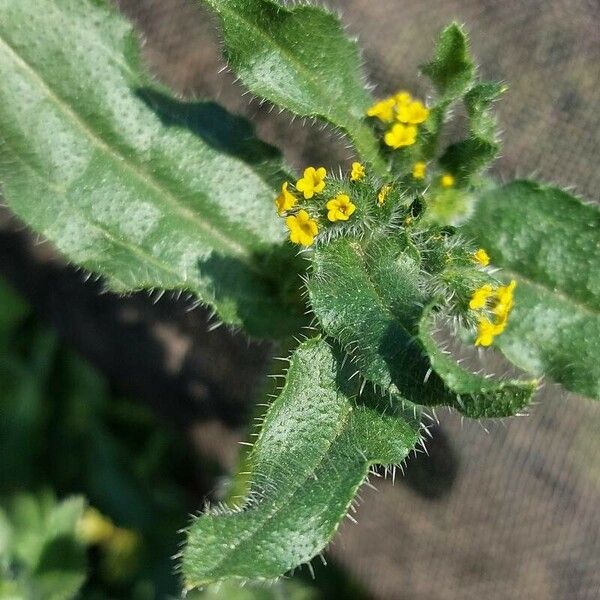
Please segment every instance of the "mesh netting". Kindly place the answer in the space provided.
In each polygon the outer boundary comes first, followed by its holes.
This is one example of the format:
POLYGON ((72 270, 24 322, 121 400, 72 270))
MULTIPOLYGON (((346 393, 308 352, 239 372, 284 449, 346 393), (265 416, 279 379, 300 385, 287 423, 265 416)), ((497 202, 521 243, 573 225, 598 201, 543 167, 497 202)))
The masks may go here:
MULTIPOLYGON (((377 598, 410 600, 504 598, 593 600, 600 597, 600 474, 600 405, 562 393, 555 387, 547 386, 528 417, 483 426, 440 413, 441 423, 458 458, 459 470, 453 486, 444 496, 429 501, 406 486, 380 480, 377 493, 365 488, 357 526, 346 523, 330 551, 337 561, 353 572, 377 598)), ((467 25, 483 76, 506 81, 511 87, 498 108, 506 148, 496 168, 501 179, 535 174, 538 179, 572 186, 582 196, 595 200, 600 182, 599 156, 600 4, 595 0, 418 0, 330 0, 329 5, 342 11, 351 31, 360 36, 370 77, 382 95, 404 87, 424 96, 427 83, 416 75, 418 65, 429 58, 438 31, 453 17, 467 25)), ((150 66, 160 78, 185 95, 216 98, 233 111, 251 116, 262 136, 285 149, 288 160, 297 167, 318 162, 331 166, 348 159, 348 152, 331 133, 320 132, 248 102, 227 73, 219 75, 220 61, 215 22, 192 0, 120 0, 120 7, 137 22, 146 39, 145 55, 150 66)))

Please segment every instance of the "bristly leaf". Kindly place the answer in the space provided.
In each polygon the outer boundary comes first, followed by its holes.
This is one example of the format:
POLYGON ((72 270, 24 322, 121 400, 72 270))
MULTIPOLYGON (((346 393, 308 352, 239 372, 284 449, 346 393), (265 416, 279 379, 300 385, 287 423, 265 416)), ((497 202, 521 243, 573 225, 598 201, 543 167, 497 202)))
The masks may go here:
POLYGON ((425 345, 419 331, 425 305, 432 301, 427 279, 423 279, 421 260, 399 237, 394 238, 374 238, 369 241, 339 239, 315 250, 313 269, 308 284, 311 306, 324 331, 338 341, 349 354, 361 375, 387 393, 405 398, 415 404, 431 406, 446 405, 454 407, 467 416, 509 416, 521 409, 531 398, 535 387, 529 383, 489 381, 484 385, 480 378, 465 376, 459 381, 449 364, 438 356, 438 349, 424 335, 425 345))
POLYGON ((202 0, 217 13, 221 20, 227 63, 252 93, 301 116, 321 118, 342 130, 351 138, 360 157, 380 170, 385 169, 374 133, 365 122, 365 113, 372 100, 361 78, 361 63, 356 42, 348 38, 336 16, 319 7, 304 5, 287 7, 274 0, 202 0))
POLYGON ((564 385, 567 389, 594 397, 600 398, 600 363, 598 356, 600 336, 600 212, 597 207, 585 204, 564 191, 532 182, 520 181, 482 193, 472 217, 463 230, 486 249, 494 265, 501 267, 506 277, 517 279, 515 307, 505 333, 498 338, 498 346, 513 363, 537 375, 546 375, 564 385))
POLYGON ((528 405, 539 383, 535 380, 526 381, 482 376, 468 371, 460 366, 452 356, 446 353, 440 348, 433 335, 435 324, 435 311, 429 307, 424 313, 419 326, 419 337, 427 352, 432 368, 440 377, 449 389, 457 395, 457 402, 461 407, 461 412, 470 418, 483 418, 513 416, 528 405))
POLYGON ((504 84, 497 82, 485 82, 476 83, 465 95, 463 100, 467 114, 469 118, 469 126, 470 130, 474 135, 494 139, 497 135, 497 122, 495 116, 490 110, 494 102, 505 92, 507 88, 504 84))
POLYGON ((255 139, 249 126, 208 101, 183 106, 155 87, 139 64, 138 47, 130 26, 115 9, 102 0, 5 0, 0 7, 0 186, 9 206, 24 222, 53 242, 66 257, 88 270, 104 276, 111 289, 126 291, 151 288, 187 290, 215 308, 221 321, 246 328, 254 336, 275 336, 295 331, 300 323, 293 299, 283 298, 281 282, 272 273, 295 272, 281 247, 285 233, 272 205, 276 186, 281 184, 282 161, 277 151, 255 139))
POLYGON ((495 82, 481 82, 473 86, 465 95, 463 99, 469 121, 468 132, 469 138, 450 145, 439 160, 443 168, 453 174, 459 184, 467 183, 472 175, 479 172, 496 158, 500 149, 500 144, 498 139, 497 122, 491 108, 492 103, 504 92, 505 88, 502 84, 495 82))
POLYGON ((461 97, 469 90, 472 85, 475 73, 475 66, 469 52, 467 35, 457 23, 452 23, 442 31, 432 61, 422 66, 421 70, 431 79, 439 95, 439 102, 452 102, 461 97))
POLYGON ((432 60, 421 67, 422 72, 430 78, 438 94, 436 101, 425 124, 425 134, 422 141, 424 157, 433 158, 436 154, 438 142, 448 108, 454 103, 462 98, 471 88, 474 82, 476 68, 469 51, 467 34, 458 24, 452 23, 442 31, 432 60))
POLYGON ((393 464, 401 462, 419 439, 419 425, 412 411, 406 416, 400 407, 369 394, 367 389, 357 401, 359 382, 343 368, 335 351, 323 340, 316 338, 303 343, 293 354, 285 386, 268 411, 251 457, 252 483, 248 499, 240 510, 210 510, 192 523, 183 557, 183 571, 186 587, 197 587, 228 578, 251 578, 272 579, 313 558, 330 540, 350 505, 371 464, 393 464))

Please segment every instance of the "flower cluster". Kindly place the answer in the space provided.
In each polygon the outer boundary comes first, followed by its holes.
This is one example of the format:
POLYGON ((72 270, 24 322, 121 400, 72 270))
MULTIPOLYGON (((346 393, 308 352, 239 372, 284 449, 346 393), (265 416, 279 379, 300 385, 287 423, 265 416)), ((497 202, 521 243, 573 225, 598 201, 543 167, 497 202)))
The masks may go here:
MULTIPOLYGON (((508 321, 508 317, 513 307, 513 296, 517 281, 513 280, 506 286, 497 286, 487 283, 476 289, 472 294, 469 304, 469 308, 478 313, 477 336, 474 345, 487 347, 493 343, 494 338, 502 333, 505 329, 508 321)), ((489 257, 484 249, 479 249, 473 256, 474 261, 486 267, 489 263, 489 257)))
POLYGON ((340 190, 339 182, 328 183, 328 174, 324 167, 308 167, 294 186, 295 190, 290 189, 290 182, 284 182, 275 203, 279 216, 284 217, 291 242, 307 247, 313 244, 320 228, 319 222, 332 223, 348 221, 356 211, 357 207, 351 196, 352 192, 352 186, 356 185, 366 177, 366 169, 360 162, 354 162, 352 166, 345 190, 340 190), (327 199, 325 203, 314 201, 325 195, 327 199))
POLYGON ((418 126, 427 120, 430 110, 420 101, 412 98, 411 94, 405 91, 401 91, 390 97, 379 101, 368 109, 367 116, 377 119, 388 128, 384 136, 384 143, 392 149, 397 149, 413 145, 417 141, 418 126))

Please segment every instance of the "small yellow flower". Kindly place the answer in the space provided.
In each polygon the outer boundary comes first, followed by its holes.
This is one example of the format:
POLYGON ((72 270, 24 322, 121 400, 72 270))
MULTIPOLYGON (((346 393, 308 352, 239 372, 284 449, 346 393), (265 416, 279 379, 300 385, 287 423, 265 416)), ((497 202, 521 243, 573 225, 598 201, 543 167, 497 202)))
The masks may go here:
POLYGON ((352 165, 350 180, 354 182, 357 181, 361 181, 365 177, 366 171, 364 165, 358 162, 353 162, 352 165))
POLYGON ((288 182, 284 182, 282 185, 281 192, 275 200, 275 202, 279 216, 283 216, 284 213, 294 207, 297 201, 293 194, 288 191, 288 182))
POLYGON ((419 180, 425 178, 426 172, 427 167, 425 161, 419 161, 414 164, 413 168, 412 173, 413 178, 419 180))
POLYGON ((398 105, 397 112, 397 119, 402 123, 416 125, 424 122, 427 118, 429 114, 429 111, 423 103, 418 100, 415 100, 411 102, 398 105))
POLYGON ((92 507, 88 507, 84 512, 77 524, 77 535, 84 543, 91 544, 96 544, 103 543, 111 539, 116 529, 111 520, 104 516, 96 509, 92 507))
POLYGON ((326 203, 326 207, 328 211, 327 219, 332 222, 341 221, 347 221, 351 215, 355 212, 356 207, 347 194, 340 194, 326 203))
POLYGON ((455 178, 450 174, 446 172, 441 178, 440 182, 442 187, 446 188, 450 188, 454 186, 455 182, 455 178))
POLYGON ((480 317, 478 324, 477 338, 474 345, 487 347, 491 345, 495 336, 503 331, 498 331, 498 326, 493 323, 486 317, 480 317))
POLYGON ((385 134, 384 139, 385 143, 392 148, 396 149, 414 144, 416 140, 417 132, 417 128, 412 125, 404 125, 400 123, 397 123, 385 134))
POLYGON ((325 180, 327 173, 325 168, 321 167, 317 169, 313 167, 308 167, 304 172, 303 177, 297 181, 296 186, 297 190, 303 193, 305 199, 311 199, 315 193, 319 193, 323 191, 325 187, 325 180))
POLYGON ((485 308, 489 299, 492 298, 495 302, 492 311, 494 318, 493 322, 486 316, 480 316, 478 324, 477 337, 475 341, 475 345, 480 346, 490 346, 496 336, 500 335, 506 328, 508 321, 508 317, 513 305, 513 295, 516 285, 516 281, 512 280, 507 286, 502 286, 494 290, 487 284, 475 291, 469 305, 473 309, 478 309, 485 308))
POLYGON ((318 232, 318 226, 316 221, 310 218, 310 216, 305 210, 301 210, 295 215, 291 215, 286 218, 286 224, 290 232, 290 241, 307 247, 311 245, 314 241, 314 239, 318 232))
POLYGON ((482 248, 479 248, 473 255, 473 260, 477 263, 483 267, 487 267, 490 262, 490 258, 486 251, 482 248))
POLYGON ((508 315, 512 309, 513 305, 513 295, 516 284, 516 280, 511 280, 508 286, 502 286, 497 289, 495 293, 495 297, 497 301, 493 309, 494 313, 498 319, 498 322, 506 322, 508 315))
POLYGON ((381 207, 385 201, 388 195, 392 188, 393 187, 389 184, 384 184, 381 188, 378 194, 378 203, 381 207))
POLYGON ((412 97, 410 93, 406 91, 398 91, 394 96, 395 103, 397 108, 401 106, 409 104, 412 100, 412 97))
POLYGON ((483 309, 486 305, 488 300, 493 296, 493 287, 489 284, 485 284, 474 291, 469 303, 469 308, 473 310, 483 309))
POLYGON ((394 120, 395 99, 392 97, 377 102, 369 108, 367 112, 367 116, 376 118, 383 122, 390 122, 394 120))

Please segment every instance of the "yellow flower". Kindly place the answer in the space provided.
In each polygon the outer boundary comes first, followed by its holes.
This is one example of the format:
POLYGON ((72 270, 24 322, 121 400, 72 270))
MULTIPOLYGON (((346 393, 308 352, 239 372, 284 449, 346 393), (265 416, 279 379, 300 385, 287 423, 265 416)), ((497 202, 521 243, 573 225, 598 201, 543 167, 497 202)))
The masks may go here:
POLYGON ((482 346, 490 346, 496 336, 500 335, 506 328, 508 321, 508 317, 513 305, 513 295, 516 285, 516 281, 512 280, 507 286, 502 286, 493 291, 490 285, 486 284, 474 292, 473 296, 469 305, 471 309, 485 308, 487 302, 490 297, 494 299, 495 303, 492 309, 495 318, 493 322, 486 316, 480 316, 478 324, 477 337, 475 341, 475 345, 482 346))
POLYGON ((77 532, 78 536, 84 543, 91 544, 96 544, 103 543, 111 539, 116 529, 111 520, 103 516, 96 508, 88 507, 84 512, 77 525, 77 532))
POLYGON ((493 295, 493 287, 489 284, 485 284, 474 291, 469 303, 469 309, 476 310, 485 308, 487 302, 493 295))
POLYGON ((422 123, 426 120, 429 114, 429 109, 427 109, 423 103, 417 100, 412 101, 412 102, 400 104, 397 109, 397 119, 402 123, 410 124, 414 125, 422 123))
POLYGON ((375 117, 384 122, 390 122, 394 120, 395 99, 392 97, 377 102, 369 108, 367 112, 367 116, 371 117, 375 117))
POLYGON ((393 187, 389 184, 384 184, 380 190, 378 194, 378 201, 379 205, 383 205, 388 195, 392 188, 393 187))
POLYGON ((304 199, 311 199, 315 193, 321 193, 325 187, 325 178, 327 174, 326 169, 322 167, 316 169, 313 167, 308 167, 304 172, 303 177, 297 181, 296 186, 297 189, 304 194, 304 199))
POLYGON ((490 258, 486 251, 483 248, 479 248, 473 255, 473 260, 483 267, 487 267, 490 262, 490 258))
POLYGON ((384 136, 384 140, 387 145, 395 149, 411 145, 415 143, 417 134, 417 128, 412 125, 404 125, 400 123, 396 123, 384 136))
POLYGON ((412 175, 414 179, 424 179, 426 174, 427 165, 423 160, 418 162, 413 165, 412 175))
POLYGON ((311 245, 314 241, 314 239, 318 232, 318 226, 316 221, 310 218, 309 214, 305 210, 301 210, 295 215, 291 215, 286 218, 286 224, 290 232, 290 241, 307 247, 311 245))
POLYGON ((347 221, 351 215, 355 212, 356 207, 347 194, 340 194, 326 203, 326 207, 328 211, 327 219, 332 222, 341 221, 347 221))
POLYGON ((297 201, 293 194, 288 191, 288 182, 283 182, 280 195, 275 199, 275 202, 279 216, 281 216, 287 211, 293 208, 297 201))
POLYGON ((399 91, 394 95, 394 99, 397 107, 408 104, 412 101, 412 97, 410 93, 406 91, 399 91))
POLYGON ((447 173, 442 176, 440 182, 443 188, 449 188, 453 187, 455 183, 455 179, 451 174, 447 173))
POLYGON ((362 180, 365 176, 366 172, 364 165, 358 162, 353 162, 352 165, 350 180, 354 182, 362 180))
POLYGON ((495 336, 502 332, 503 328, 499 332, 498 325, 493 323, 486 317, 480 317, 478 324, 477 338, 474 345, 487 347, 491 345, 495 336))
POLYGON ((493 309, 494 314, 498 317, 498 322, 506 322, 508 315, 512 309, 513 305, 513 295, 516 284, 516 280, 511 280, 508 286, 502 286, 497 289, 495 293, 495 297, 497 301, 493 309))

